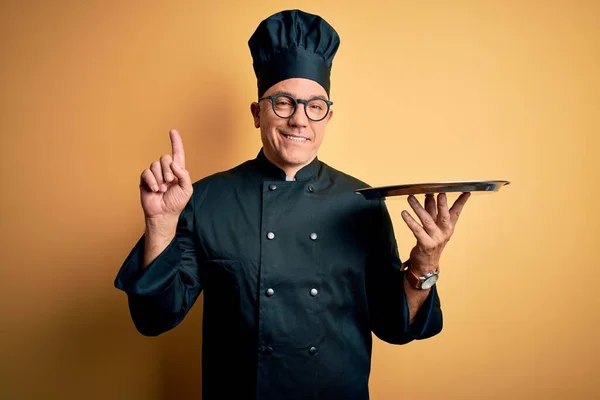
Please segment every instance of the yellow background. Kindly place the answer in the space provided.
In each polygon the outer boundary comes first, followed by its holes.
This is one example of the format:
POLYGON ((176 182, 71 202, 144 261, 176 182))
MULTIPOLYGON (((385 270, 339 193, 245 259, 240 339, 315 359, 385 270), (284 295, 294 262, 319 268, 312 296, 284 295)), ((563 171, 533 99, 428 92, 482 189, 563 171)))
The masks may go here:
MULTIPOLYGON (((445 319, 444 332, 429 340, 398 347, 375 341, 371 387, 372 399, 590 399, 600 397, 599 368, 600 301, 597 293, 599 233, 600 3, 592 1, 442 1, 358 2, 305 1, 299 2, 107 1, 10 1, 0 5, 1 252, 0 287, 0 399, 150 399, 200 398, 201 303, 196 306, 180 327, 158 338, 144 338, 136 332, 129 317, 125 295, 112 287, 115 273, 144 228, 138 194, 139 173, 163 153, 169 152, 168 129, 179 128, 184 140, 189 169, 194 180, 254 157, 260 148, 259 133, 253 128, 249 105, 257 95, 247 41, 260 20, 281 9, 298 7, 322 15, 340 32, 342 43, 333 67, 332 88, 335 111, 319 158, 373 185, 460 179, 509 179, 512 183, 498 193, 472 195, 443 258, 440 291, 445 319)), ((406 257, 415 241, 400 217, 405 198, 389 200, 402 255, 406 257)))

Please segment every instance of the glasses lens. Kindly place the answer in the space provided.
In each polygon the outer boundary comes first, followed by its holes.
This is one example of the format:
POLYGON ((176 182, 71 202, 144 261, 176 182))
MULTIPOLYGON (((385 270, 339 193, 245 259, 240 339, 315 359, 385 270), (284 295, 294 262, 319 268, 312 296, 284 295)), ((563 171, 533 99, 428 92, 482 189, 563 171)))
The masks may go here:
POLYGON ((293 99, 287 96, 279 96, 273 99, 273 108, 275 112, 279 117, 284 118, 290 117, 293 113, 295 108, 295 103, 293 99))
POLYGON ((326 115, 328 111, 328 104, 324 100, 320 99, 311 99, 306 106, 306 111, 309 118, 313 120, 319 120, 323 119, 326 115))

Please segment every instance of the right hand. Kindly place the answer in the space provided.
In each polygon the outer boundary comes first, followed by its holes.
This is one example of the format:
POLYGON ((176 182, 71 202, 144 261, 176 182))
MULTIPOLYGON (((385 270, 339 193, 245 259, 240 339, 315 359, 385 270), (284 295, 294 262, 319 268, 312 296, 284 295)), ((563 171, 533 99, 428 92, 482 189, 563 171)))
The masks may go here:
POLYGON ((185 167, 185 155, 182 140, 177 130, 170 130, 170 137, 172 148, 172 155, 164 154, 156 161, 152 162, 149 168, 144 170, 141 175, 140 186, 141 204, 147 221, 152 220, 177 219, 190 199, 193 192, 193 188, 189 174, 185 167))

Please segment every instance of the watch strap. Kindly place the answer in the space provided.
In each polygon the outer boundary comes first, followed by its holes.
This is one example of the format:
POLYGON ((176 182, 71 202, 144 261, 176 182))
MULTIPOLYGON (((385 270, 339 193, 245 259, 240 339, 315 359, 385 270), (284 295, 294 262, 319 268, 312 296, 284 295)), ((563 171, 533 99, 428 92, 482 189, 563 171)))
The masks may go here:
MULTIPOLYGON (((410 267, 410 259, 402 263, 400 270, 405 272, 405 276, 409 284, 413 287, 417 289, 422 289, 422 284, 428 276, 419 277, 414 273, 410 267)), ((438 275, 438 271, 437 271, 432 274, 438 275)))

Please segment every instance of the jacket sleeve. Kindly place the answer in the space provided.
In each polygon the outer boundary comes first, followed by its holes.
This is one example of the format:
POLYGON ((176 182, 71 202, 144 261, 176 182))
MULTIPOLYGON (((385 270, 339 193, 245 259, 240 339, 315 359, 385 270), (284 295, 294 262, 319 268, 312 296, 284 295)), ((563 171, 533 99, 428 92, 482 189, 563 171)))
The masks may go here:
POLYGON ((404 272, 400 271, 401 262, 398 252, 398 248, 391 219, 385 203, 382 199, 377 206, 373 208, 370 220, 372 224, 370 228, 373 233, 366 273, 366 284, 371 326, 373 333, 381 340, 394 344, 404 344, 414 340, 426 339, 440 333, 443 323, 440 302, 436 285, 432 287, 426 300, 418 312, 412 324, 409 323, 409 310, 403 283, 404 277, 404 272))
POLYGON ((195 223, 194 202, 192 197, 179 217, 176 235, 169 245, 144 270, 142 266, 144 250, 144 236, 142 236, 130 252, 119 270, 114 283, 115 287, 127 293, 129 309, 134 325, 141 334, 148 336, 156 336, 177 326, 185 317, 197 299, 203 288, 199 278, 199 270, 195 247, 195 223))

